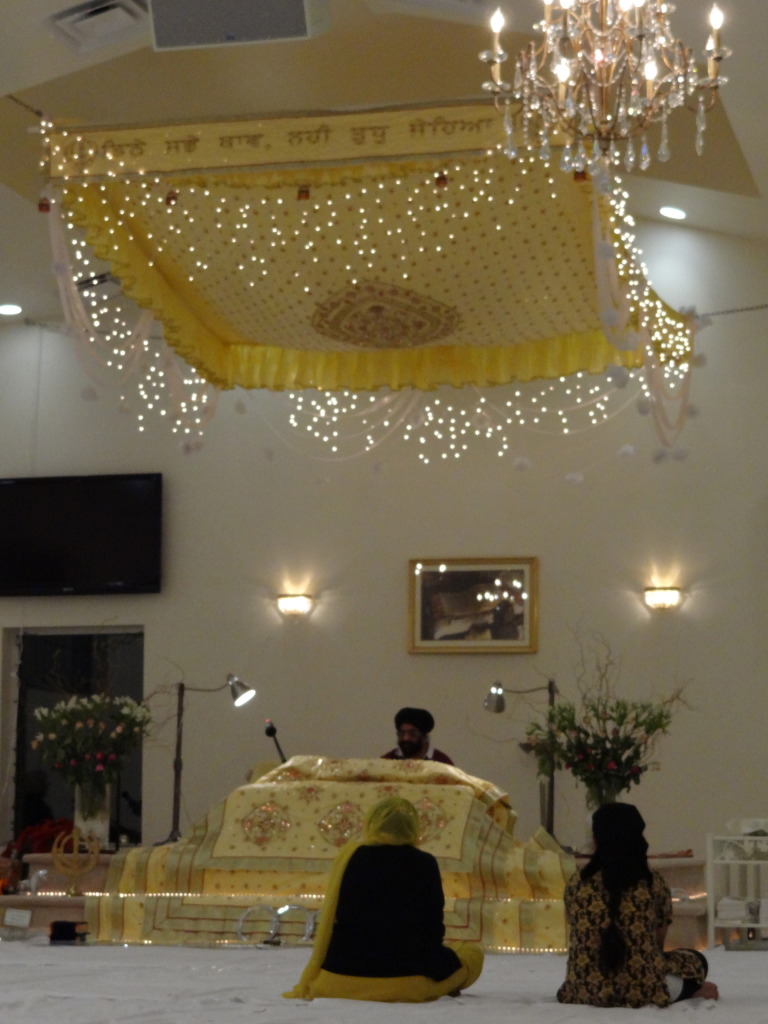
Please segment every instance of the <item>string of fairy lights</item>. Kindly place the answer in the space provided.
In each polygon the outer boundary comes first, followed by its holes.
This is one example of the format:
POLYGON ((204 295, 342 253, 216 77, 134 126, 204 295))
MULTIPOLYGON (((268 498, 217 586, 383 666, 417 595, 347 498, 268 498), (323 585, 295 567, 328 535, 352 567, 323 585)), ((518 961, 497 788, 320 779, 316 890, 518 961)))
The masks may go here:
MULTIPOLYGON (((288 421, 292 427, 312 440, 331 457, 350 457, 370 451, 394 434, 416 446, 419 460, 426 465, 433 460, 459 459, 479 444, 491 445, 498 457, 512 456, 521 469, 526 458, 514 454, 516 429, 567 435, 591 430, 633 403, 641 415, 649 415, 663 397, 652 391, 648 373, 613 365, 601 376, 581 372, 559 379, 488 389, 466 387, 451 399, 409 389, 396 393, 359 394, 351 391, 291 392, 288 397, 293 406, 288 421)), ((688 379, 692 363, 690 336, 657 297, 653 297, 635 240, 632 219, 625 211, 628 195, 614 177, 610 219, 619 271, 639 312, 639 324, 653 334, 654 345, 645 355, 661 371, 669 400, 675 402, 676 394, 688 379)), ((670 430, 676 440, 688 409, 680 407, 670 430)))
MULTIPOLYGON (((593 429, 634 403, 639 413, 649 414, 663 402, 677 406, 674 416, 666 418, 666 446, 673 447, 687 413, 679 398, 691 368, 691 337, 650 290, 626 209, 627 194, 614 176, 610 198, 610 235, 618 273, 634 306, 638 330, 645 329, 653 340, 644 353, 663 382, 663 396, 649 371, 612 366, 599 376, 580 372, 567 377, 489 388, 467 387, 431 392, 408 388, 370 392, 300 390, 277 395, 284 409, 283 432, 323 458, 347 458, 362 455, 395 436, 415 448, 420 462, 460 458, 478 445, 491 446, 499 457, 515 456, 515 434, 520 430, 566 435, 593 429)), ((57 254, 75 303, 80 302, 83 319, 78 332, 92 373, 115 373, 121 378, 120 405, 135 416, 139 432, 155 417, 191 446, 200 441, 215 411, 219 391, 167 346, 150 316, 143 330, 136 330, 137 306, 124 296, 107 263, 95 256, 78 221, 76 204, 65 205, 55 193, 40 201, 60 211, 65 249, 57 254)), ((495 192, 493 160, 470 168, 468 180, 460 179, 461 165, 449 166, 427 184, 422 177, 385 177, 348 183, 342 195, 344 217, 357 217, 345 270, 350 286, 395 250, 407 281, 410 260, 434 255, 457 239, 460 221, 471 216, 472 204, 514 203, 515 195, 498 198, 495 192), (407 190, 408 221, 387 223, 386 182, 407 190), (437 240, 429 239, 420 218, 426 208, 443 216, 444 231, 437 240), (471 202, 450 202, 444 186, 449 172, 457 190, 471 192, 471 202), (385 236, 391 248, 381 255, 371 237, 371 225, 385 226, 385 236)), ((246 251, 254 220, 251 199, 233 203, 231 192, 175 180, 172 188, 161 175, 134 175, 126 183, 139 184, 140 205, 153 213, 151 227, 157 252, 184 236, 185 226, 205 209, 215 234, 246 251)), ((246 293, 276 269, 271 251, 302 250, 307 266, 325 259, 319 233, 332 238, 343 212, 330 197, 305 203, 295 229, 285 229, 286 194, 275 188, 257 199, 262 236, 269 239, 266 249, 249 252, 238 265, 246 280, 246 293)), ((211 251, 196 252, 190 279, 206 274, 214 261, 211 251)), ((127 200, 117 211, 118 226, 130 226, 134 212, 127 200)), ((547 185, 554 192, 557 184, 547 166, 547 185)), ((533 162, 540 158, 532 151, 516 160, 533 162)), ((259 392, 249 392, 253 402, 259 407, 259 392)), ((298 281, 300 288, 309 293, 312 284, 298 281)), ((103 190, 104 185, 94 180, 88 187, 103 190)), ((637 337, 629 337, 627 348, 637 344, 637 337)), ((303 265, 293 272, 300 280, 303 265)))
POLYGON ((165 344, 151 316, 142 316, 134 303, 123 294, 117 282, 94 255, 86 240, 71 221, 67 219, 70 297, 85 316, 68 323, 80 342, 80 350, 89 374, 98 383, 107 375, 121 383, 119 398, 121 410, 135 416, 138 431, 143 433, 154 416, 168 423, 172 432, 187 439, 202 436, 215 411, 219 392, 165 344))
POLYGON ((638 371, 622 371, 620 385, 582 373, 539 384, 481 389, 468 386, 448 397, 406 389, 402 391, 362 395, 355 392, 292 392, 287 396, 292 405, 288 419, 289 426, 314 440, 318 450, 333 458, 349 458, 374 449, 394 434, 415 447, 419 461, 426 465, 435 460, 459 459, 480 445, 491 448, 498 457, 515 456, 517 431, 521 429, 542 433, 568 435, 590 430, 636 401, 644 386, 638 371))

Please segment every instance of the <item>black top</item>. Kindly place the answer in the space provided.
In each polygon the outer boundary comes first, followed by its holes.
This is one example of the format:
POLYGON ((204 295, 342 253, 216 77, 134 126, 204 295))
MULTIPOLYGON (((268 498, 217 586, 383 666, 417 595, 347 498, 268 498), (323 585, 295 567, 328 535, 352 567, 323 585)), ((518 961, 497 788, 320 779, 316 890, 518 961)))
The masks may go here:
POLYGON ((391 977, 422 975, 437 981, 443 981, 462 966, 456 953, 443 945, 444 930, 443 919, 444 898, 437 860, 430 854, 410 846, 361 846, 351 857, 341 882, 334 926, 323 968, 334 973, 354 976, 391 977))

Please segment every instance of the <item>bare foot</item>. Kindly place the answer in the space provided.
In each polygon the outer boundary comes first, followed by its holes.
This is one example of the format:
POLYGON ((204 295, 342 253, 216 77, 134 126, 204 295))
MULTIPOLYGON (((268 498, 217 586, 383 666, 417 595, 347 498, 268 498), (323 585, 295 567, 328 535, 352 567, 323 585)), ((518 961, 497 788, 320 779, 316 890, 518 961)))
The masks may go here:
POLYGON ((717 985, 709 981, 705 981, 699 989, 694 994, 694 998, 697 997, 716 1000, 719 998, 719 993, 717 985))

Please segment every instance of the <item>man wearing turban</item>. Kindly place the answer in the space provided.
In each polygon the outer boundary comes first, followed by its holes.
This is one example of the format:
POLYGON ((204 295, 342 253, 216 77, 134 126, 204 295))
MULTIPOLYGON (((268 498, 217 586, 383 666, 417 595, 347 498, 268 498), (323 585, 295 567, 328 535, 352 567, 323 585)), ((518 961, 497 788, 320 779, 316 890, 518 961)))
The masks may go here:
POLYGON ((397 746, 381 756, 387 759, 420 759, 434 761, 450 765, 455 764, 448 755, 435 748, 431 742, 430 735, 434 727, 434 719, 430 712, 425 709, 406 707, 399 710, 395 716, 395 724, 397 736, 397 746))

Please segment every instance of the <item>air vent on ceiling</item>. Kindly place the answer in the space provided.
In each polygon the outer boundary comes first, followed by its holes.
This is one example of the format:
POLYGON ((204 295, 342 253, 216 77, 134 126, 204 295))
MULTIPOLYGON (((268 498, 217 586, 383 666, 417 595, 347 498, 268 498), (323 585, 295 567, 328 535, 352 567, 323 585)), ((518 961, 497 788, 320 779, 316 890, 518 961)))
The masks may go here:
POLYGON ((149 0, 153 28, 155 49, 161 50, 249 43, 307 39, 325 30, 329 24, 328 0, 259 0, 245 3, 241 0, 149 0))
POLYGON ((77 51, 84 52, 119 41, 146 30, 149 22, 147 0, 87 0, 87 2, 68 8, 52 16, 49 21, 59 35, 63 36, 77 51))

